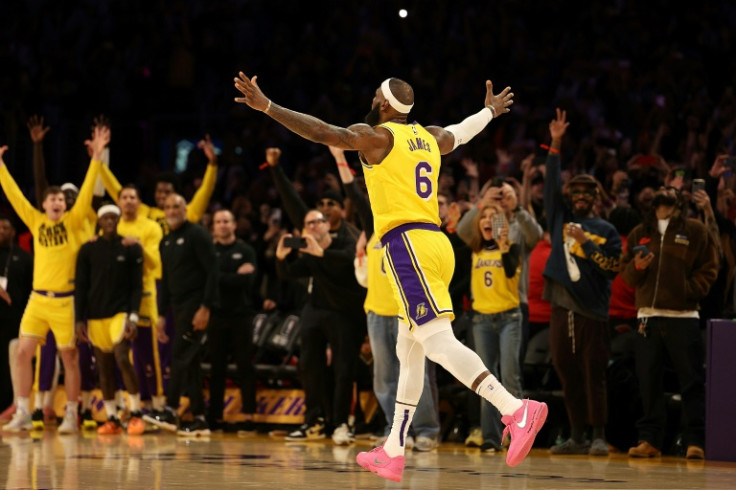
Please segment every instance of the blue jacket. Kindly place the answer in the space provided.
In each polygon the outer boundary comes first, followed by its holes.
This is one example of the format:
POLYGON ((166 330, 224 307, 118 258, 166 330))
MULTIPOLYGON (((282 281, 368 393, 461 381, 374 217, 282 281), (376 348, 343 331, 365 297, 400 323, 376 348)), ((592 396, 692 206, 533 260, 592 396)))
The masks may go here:
POLYGON ((579 218, 574 216, 563 196, 563 191, 559 155, 551 153, 547 156, 544 189, 544 201, 547 224, 552 244, 552 250, 544 271, 545 278, 551 279, 564 287, 581 307, 589 310, 592 315, 607 319, 611 292, 611 283, 620 268, 620 257, 622 248, 620 235, 611 223, 599 217, 579 218), (567 268, 564 250, 564 225, 570 222, 578 223, 589 238, 582 246, 575 244, 570 251, 580 270, 580 279, 575 282, 571 281, 567 268))

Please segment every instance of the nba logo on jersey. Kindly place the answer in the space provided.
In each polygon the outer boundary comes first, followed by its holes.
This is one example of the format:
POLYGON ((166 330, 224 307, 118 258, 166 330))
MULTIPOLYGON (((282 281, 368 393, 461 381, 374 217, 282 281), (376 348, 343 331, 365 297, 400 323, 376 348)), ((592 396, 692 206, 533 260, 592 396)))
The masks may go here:
POLYGON ((427 309, 425 305, 425 303, 421 303, 417 305, 416 310, 415 320, 418 320, 422 318, 428 314, 427 309))

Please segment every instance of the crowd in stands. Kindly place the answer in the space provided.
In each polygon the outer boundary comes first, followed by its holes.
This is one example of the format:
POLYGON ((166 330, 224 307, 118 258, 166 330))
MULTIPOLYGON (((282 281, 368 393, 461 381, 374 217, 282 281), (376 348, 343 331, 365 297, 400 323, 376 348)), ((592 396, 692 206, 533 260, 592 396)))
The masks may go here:
MULTIPOLYGON (((0 58, 4 67, 0 105, 3 121, 0 143, 11 146, 3 159, 27 197, 35 194, 31 172, 33 140, 24 129, 32 114, 42 114, 50 130, 44 140, 49 182, 82 182, 85 145, 93 115, 103 112, 111 118, 110 168, 122 183, 133 182, 144 202, 151 201, 163 173, 188 203, 201 185, 208 158, 194 146, 208 132, 217 151, 216 184, 199 223, 213 234, 217 210, 231 210, 237 238, 255 251, 250 304, 253 313, 280 311, 309 319, 313 328, 302 328, 299 377, 308 393, 306 426, 289 435, 297 439, 323 436, 347 422, 353 384, 366 358, 367 332, 363 304, 365 293, 353 276, 353 260, 370 237, 356 192, 365 192, 357 155, 337 156, 327 148, 298 140, 270 120, 236 108, 228 79, 244 66, 287 105, 343 126, 362 119, 376 85, 389 75, 410 81, 423 104, 413 117, 423 125, 459 119, 475 107, 481 82, 490 77, 499 88, 511 84, 516 95, 512 112, 444 160, 439 189, 443 227, 455 247, 456 272, 452 282, 456 335, 477 350, 483 317, 493 326, 500 311, 476 311, 472 267, 484 244, 478 221, 504 215, 507 229, 497 251, 516 256, 505 268, 508 288, 519 288, 505 313, 522 328, 517 338, 502 341, 500 350, 486 353, 486 360, 499 363, 504 385, 529 390, 521 372, 533 338, 549 329, 555 310, 543 293, 548 258, 563 253, 562 220, 551 221, 549 206, 549 154, 559 158, 557 190, 577 182, 593 190, 592 212, 619 243, 602 287, 611 297, 590 315, 605 326, 603 343, 632 332, 642 336, 634 254, 626 238, 656 212, 660 187, 674 188, 684 216, 702 222, 715 258, 715 270, 694 306, 700 331, 710 319, 733 317, 736 252, 736 147, 736 96, 732 85, 734 36, 727 26, 736 13, 728 2, 704 3, 694 15, 680 16, 661 0, 640 9, 623 3, 587 6, 581 14, 570 1, 554 7, 559 24, 549 27, 551 7, 531 2, 504 2, 455 10, 443 3, 427 17, 418 13, 401 21, 383 1, 384 12, 349 3, 317 20, 309 20, 309 4, 294 2, 286 13, 274 2, 208 2, 92 2, 80 6, 44 1, 27 3, 0 36, 0 58), (310 227, 319 239, 299 253, 284 249, 283 235, 301 236, 310 227), (561 121, 555 108, 565 109, 570 127, 555 137, 550 121, 561 121), (411 35, 410 55, 399 52, 397 32, 411 35), (334 373, 327 372, 324 346, 333 348, 334 373), (327 267, 314 257, 332 248, 331 262, 327 267), (620 272, 619 254, 635 271, 620 272), (354 175, 349 190, 344 171, 354 175), (505 373, 507 364, 520 372, 505 373)), ((560 434, 549 434, 548 445, 563 446, 559 453, 604 453, 603 447, 586 445, 587 438, 606 440, 602 429, 611 400, 589 401, 587 407, 606 406, 594 414, 566 405, 560 434)), ((476 398, 467 397, 458 411, 467 419, 460 438, 487 451, 499 450, 503 444, 476 398)), ((648 456, 671 449, 658 431, 636 455, 648 456)), ((433 378, 436 411, 447 380, 440 371, 433 378)), ((350 442, 355 427, 345 427, 335 442, 350 442)), ((27 229, 14 221, 22 247, 27 229)), ((566 376, 555 358, 555 372, 564 386, 566 376)), ((435 443, 448 433, 429 429, 435 443)), ((633 412, 626 427, 633 428, 641 414, 633 412)), ((15 215, 3 196, 3 213, 15 215)), ((696 434, 691 445, 703 447, 696 434)))

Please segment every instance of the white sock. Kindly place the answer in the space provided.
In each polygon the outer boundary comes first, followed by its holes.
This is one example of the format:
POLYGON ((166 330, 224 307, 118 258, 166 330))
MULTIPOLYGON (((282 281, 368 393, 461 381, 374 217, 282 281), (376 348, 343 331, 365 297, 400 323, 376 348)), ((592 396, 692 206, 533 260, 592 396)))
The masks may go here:
POLYGON ((384 450, 389 457, 403 456, 405 453, 405 447, 407 435, 414 413, 416 410, 416 405, 408 405, 397 401, 395 407, 394 418, 391 431, 386 441, 383 446, 384 450))
POLYGON ((517 410, 523 406, 522 401, 518 399, 508 392, 490 372, 487 377, 481 381, 476 390, 476 393, 488 401, 498 409, 502 416, 509 415, 513 415, 517 410))
POLYGON ((75 416, 78 412, 78 406, 79 406, 77 401, 68 401, 66 405, 66 413, 73 413, 75 416))
POLYGON ((45 392, 38 391, 34 393, 34 410, 40 410, 43 408, 44 404, 43 405, 44 397, 46 392, 45 392))
POLYGON ((133 413, 142 411, 141 410, 141 406, 140 393, 136 393, 138 394, 129 394, 130 410, 130 412, 134 412, 133 413))
POLYGON ((164 410, 165 402, 165 397, 163 396, 153 396, 152 399, 152 404, 153 410, 159 411, 163 411, 164 410))
POLYGON ((117 416, 117 409, 115 400, 111 400, 104 400, 103 403, 105 408, 107 419, 114 418, 118 417, 117 416))
POLYGON ((23 412, 27 414, 30 413, 30 399, 27 397, 22 397, 18 396, 16 401, 17 405, 17 410, 23 412))

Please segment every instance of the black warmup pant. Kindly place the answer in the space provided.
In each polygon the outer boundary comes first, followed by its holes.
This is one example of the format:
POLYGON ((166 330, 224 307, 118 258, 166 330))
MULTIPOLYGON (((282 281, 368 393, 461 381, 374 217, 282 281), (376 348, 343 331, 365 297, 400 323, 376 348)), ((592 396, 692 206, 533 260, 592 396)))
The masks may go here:
POLYGON ((168 406, 173 408, 178 407, 180 396, 185 394, 189 397, 191 411, 196 416, 204 414, 204 399, 202 389, 202 372, 201 365, 202 343, 205 331, 193 331, 192 319, 195 313, 201 305, 201 301, 194 301, 187 303, 173 306, 174 334, 170 341, 172 345, 172 353, 171 376, 167 390, 167 397, 166 402, 168 406))
POLYGON ((10 372, 9 355, 9 345, 10 341, 18 337, 20 321, 20 317, 15 318, 5 318, 0 321, 0 410, 3 410, 13 403, 13 390, 10 372))
POLYGON ((242 404, 242 412, 252 414, 256 412, 256 375, 253 360, 254 349, 253 340, 253 314, 248 316, 231 318, 212 317, 208 329, 208 351, 211 365, 210 386, 210 399, 208 411, 208 420, 215 421, 223 419, 225 383, 226 385, 228 356, 230 353, 237 367, 237 375, 236 382, 241 392, 242 404))
POLYGON ((305 394, 305 402, 307 409, 304 420, 311 425, 318 416, 328 416, 335 427, 348 422, 353 395, 353 385, 357 376, 357 364, 359 360, 360 348, 366 334, 366 322, 364 312, 357 312, 353 315, 314 307, 308 303, 304 308, 300 317, 301 329, 301 346, 299 364, 299 372, 305 394), (334 386, 328 386, 325 382, 327 369, 326 348, 329 343, 332 353, 332 371, 334 378, 334 386))
POLYGON ((562 385, 564 400, 570 423, 572 428, 582 429, 587 423, 594 427, 602 427, 606 425, 608 408, 607 395, 606 372, 610 356, 610 337, 607 322, 592 319, 557 306, 553 306, 550 321, 549 344, 553 364, 562 385))
POLYGON ((636 368, 643 405, 644 415, 637 423, 639 438, 662 450, 664 440, 667 412, 663 383, 665 360, 668 356, 677 375, 680 387, 682 400, 682 411, 685 424, 683 435, 685 445, 695 445, 704 448, 705 434, 705 388, 704 347, 698 318, 676 318, 654 317, 647 320, 646 337, 639 335, 636 342, 636 368))

